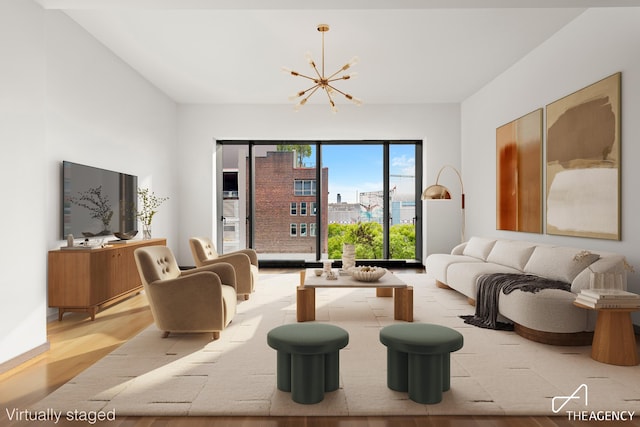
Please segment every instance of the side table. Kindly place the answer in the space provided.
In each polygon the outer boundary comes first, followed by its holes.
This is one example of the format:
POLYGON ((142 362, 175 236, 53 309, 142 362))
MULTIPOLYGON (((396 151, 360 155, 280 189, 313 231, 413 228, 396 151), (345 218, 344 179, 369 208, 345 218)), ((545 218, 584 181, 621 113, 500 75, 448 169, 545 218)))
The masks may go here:
POLYGON ((638 355, 631 316, 631 312, 638 311, 638 308, 595 308, 586 306, 578 303, 573 303, 578 307, 597 311, 597 317, 592 346, 592 358, 597 361, 604 363, 623 366, 635 366, 640 362, 638 355))

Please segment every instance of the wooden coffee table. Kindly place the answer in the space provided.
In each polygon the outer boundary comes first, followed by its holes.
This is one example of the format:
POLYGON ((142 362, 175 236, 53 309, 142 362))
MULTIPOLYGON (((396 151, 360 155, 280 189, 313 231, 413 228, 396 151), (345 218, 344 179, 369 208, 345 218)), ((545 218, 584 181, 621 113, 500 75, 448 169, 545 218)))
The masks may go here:
POLYGON ((377 281, 369 282, 358 281, 352 277, 347 275, 339 275, 336 280, 327 280, 325 275, 319 276, 315 276, 314 269, 307 269, 300 272, 300 285, 297 289, 297 322, 311 321, 315 320, 315 288, 369 288, 376 289, 376 296, 381 297, 394 297, 394 319, 413 322, 413 287, 409 286, 392 273, 388 272, 377 281))

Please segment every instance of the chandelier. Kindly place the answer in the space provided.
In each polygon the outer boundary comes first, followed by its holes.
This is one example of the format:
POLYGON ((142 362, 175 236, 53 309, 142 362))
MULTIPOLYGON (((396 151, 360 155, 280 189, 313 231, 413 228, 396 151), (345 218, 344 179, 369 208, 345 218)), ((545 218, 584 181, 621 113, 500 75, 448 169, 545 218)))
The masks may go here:
POLYGON ((305 105, 310 97, 320 89, 324 90, 327 95, 332 112, 337 112, 337 108, 334 101, 334 97, 336 93, 340 94, 357 105, 361 105, 362 101, 349 94, 342 91, 333 86, 333 82, 341 80, 348 80, 356 75, 356 73, 338 75, 347 70, 357 63, 358 58, 354 57, 347 63, 329 76, 325 76, 324 45, 324 35, 329 29, 329 25, 325 24, 319 24, 317 29, 322 35, 322 62, 320 71, 309 53, 306 54, 306 59, 315 72, 315 77, 306 75, 287 68, 283 68, 284 71, 292 75, 307 79, 313 82, 313 85, 306 89, 300 91, 290 97, 289 100, 295 100, 301 98, 296 106, 296 110, 305 105))

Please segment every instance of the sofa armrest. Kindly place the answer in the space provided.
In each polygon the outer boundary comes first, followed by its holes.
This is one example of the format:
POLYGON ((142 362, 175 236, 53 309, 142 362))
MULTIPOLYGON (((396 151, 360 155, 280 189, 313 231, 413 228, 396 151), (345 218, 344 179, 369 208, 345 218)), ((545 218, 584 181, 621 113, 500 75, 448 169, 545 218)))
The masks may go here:
POLYGON ((454 247, 451 252, 452 255, 463 255, 464 250, 467 244, 467 242, 463 242, 454 247))
POLYGON ((588 289, 590 286, 591 272, 600 273, 619 273, 623 274, 623 281, 625 289, 626 287, 626 280, 625 257, 622 255, 615 254, 613 255, 609 255, 600 258, 582 271, 576 276, 571 284, 571 292, 578 293, 583 289, 588 289))

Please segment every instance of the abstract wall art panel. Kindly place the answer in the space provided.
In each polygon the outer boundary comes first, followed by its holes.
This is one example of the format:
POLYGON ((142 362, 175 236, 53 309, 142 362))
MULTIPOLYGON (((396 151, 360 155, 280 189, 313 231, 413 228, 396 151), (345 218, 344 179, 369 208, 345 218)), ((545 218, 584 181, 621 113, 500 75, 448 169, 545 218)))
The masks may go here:
POLYGON ((608 77, 546 106, 547 125, 546 228, 548 234, 620 240, 620 158, 621 72, 608 77))
POLYGON ((496 129, 496 229, 503 230, 538 233, 542 233, 542 140, 543 126, 542 117, 543 109, 538 109, 496 129))

